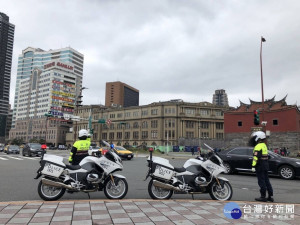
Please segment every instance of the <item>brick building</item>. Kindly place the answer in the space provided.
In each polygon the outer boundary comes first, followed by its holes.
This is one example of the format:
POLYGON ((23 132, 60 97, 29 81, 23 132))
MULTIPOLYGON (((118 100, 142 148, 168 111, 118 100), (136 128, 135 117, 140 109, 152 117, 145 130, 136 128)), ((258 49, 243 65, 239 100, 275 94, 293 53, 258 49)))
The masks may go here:
POLYGON ((122 107, 139 106, 139 90, 136 89, 126 84, 119 81, 115 81, 117 82, 107 82, 106 85, 105 106, 108 107, 122 107))
POLYGON ((225 138, 228 146, 246 146, 251 132, 257 129, 266 131, 268 137, 268 144, 270 148, 274 148, 286 146, 292 151, 295 151, 299 149, 300 125, 300 109, 295 105, 287 105, 286 100, 287 95, 282 99, 278 101, 275 101, 275 95, 273 98, 265 101, 264 106, 265 111, 262 113, 263 106, 262 102, 258 102, 250 100, 250 104, 240 102, 240 106, 235 109, 224 112, 224 128, 225 138), (265 127, 261 125, 255 126, 254 123, 254 110, 259 110, 260 122, 264 121, 268 122, 265 127))

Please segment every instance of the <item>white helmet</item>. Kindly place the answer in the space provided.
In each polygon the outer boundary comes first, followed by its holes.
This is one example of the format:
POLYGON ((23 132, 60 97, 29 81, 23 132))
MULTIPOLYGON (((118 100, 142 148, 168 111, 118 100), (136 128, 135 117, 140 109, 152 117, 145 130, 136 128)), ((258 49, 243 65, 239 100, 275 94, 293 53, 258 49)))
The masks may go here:
POLYGON ((87 138, 88 134, 88 131, 84 129, 81 129, 79 132, 79 136, 77 137, 81 137, 86 136, 87 138))
POLYGON ((252 133, 251 137, 255 137, 255 138, 256 143, 259 139, 264 140, 262 139, 266 139, 266 134, 262 131, 257 131, 252 133))

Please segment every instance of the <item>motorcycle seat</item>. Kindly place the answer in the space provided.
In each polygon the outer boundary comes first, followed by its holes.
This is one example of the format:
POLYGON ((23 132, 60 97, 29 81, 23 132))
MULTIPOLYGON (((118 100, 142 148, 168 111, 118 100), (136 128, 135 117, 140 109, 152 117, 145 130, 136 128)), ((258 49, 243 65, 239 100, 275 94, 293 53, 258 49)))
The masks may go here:
POLYGON ((72 170, 76 170, 81 169, 81 166, 79 165, 66 165, 66 168, 72 170))
POLYGON ((181 172, 185 172, 187 170, 183 167, 177 167, 179 168, 175 167, 174 166, 174 170, 175 172, 179 172, 180 173, 181 172))

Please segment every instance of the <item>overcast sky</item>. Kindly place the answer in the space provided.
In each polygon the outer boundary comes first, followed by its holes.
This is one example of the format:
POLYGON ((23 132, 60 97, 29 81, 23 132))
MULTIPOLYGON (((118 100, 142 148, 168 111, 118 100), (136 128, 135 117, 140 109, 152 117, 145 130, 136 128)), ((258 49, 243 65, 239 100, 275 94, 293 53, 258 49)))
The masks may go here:
POLYGON ((10 99, 12 104, 15 91, 18 55, 29 46, 46 50, 63 48, 69 46, 84 54, 84 63, 83 86, 89 88, 83 92, 83 104, 105 104, 105 83, 116 81, 124 82, 140 91, 140 105, 173 99, 181 99, 187 102, 211 101, 215 90, 224 89, 228 95, 230 106, 239 106, 239 101, 249 104, 249 98, 256 101, 261 101, 260 45, 262 35, 266 40, 262 48, 264 87, 265 100, 275 96, 278 101, 287 95, 287 104, 300 104, 300 0, 213 0, 64 0, 0 0, 0 11, 8 15, 11 23, 15 25, 15 32, 10 99))

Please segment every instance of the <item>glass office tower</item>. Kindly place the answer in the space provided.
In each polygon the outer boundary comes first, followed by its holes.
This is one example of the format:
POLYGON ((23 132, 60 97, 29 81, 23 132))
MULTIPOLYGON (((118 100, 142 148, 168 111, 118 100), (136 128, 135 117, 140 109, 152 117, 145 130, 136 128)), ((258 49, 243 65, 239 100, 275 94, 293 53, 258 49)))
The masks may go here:
POLYGON ((5 14, 0 12, 0 141, 1 143, 5 141, 6 125, 7 117, 9 113, 9 101, 10 89, 11 69, 13 49, 14 36, 14 32, 15 26, 9 22, 9 17, 5 14))

